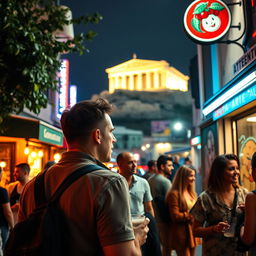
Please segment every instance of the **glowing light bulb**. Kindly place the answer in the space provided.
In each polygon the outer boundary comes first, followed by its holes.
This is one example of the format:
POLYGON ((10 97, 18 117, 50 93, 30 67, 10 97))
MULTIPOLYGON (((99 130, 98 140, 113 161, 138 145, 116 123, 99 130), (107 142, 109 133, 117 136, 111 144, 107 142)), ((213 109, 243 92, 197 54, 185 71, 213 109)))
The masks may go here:
POLYGON ((61 155, 59 153, 55 153, 57 154, 54 154, 54 160, 56 163, 61 159, 61 155))
POLYGON ((42 150, 41 149, 38 153, 39 158, 40 157, 43 157, 44 154, 42 150))
POLYGON ((33 151, 32 153, 31 151, 31 157, 34 158, 35 158, 37 154, 35 154, 37 153, 33 151))
POLYGON ((29 154, 29 148, 27 146, 24 150, 24 154, 27 155, 29 154))
POLYGON ((5 161, 1 161, 0 163, 0 167, 4 168, 5 166, 6 168, 6 162, 5 161))

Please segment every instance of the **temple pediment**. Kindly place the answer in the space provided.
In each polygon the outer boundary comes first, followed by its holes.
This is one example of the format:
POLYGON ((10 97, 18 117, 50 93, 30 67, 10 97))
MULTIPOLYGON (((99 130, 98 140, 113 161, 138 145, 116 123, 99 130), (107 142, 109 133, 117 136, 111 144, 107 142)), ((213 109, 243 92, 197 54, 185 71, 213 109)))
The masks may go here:
POLYGON ((165 61, 156 61, 150 60, 136 59, 133 59, 129 60, 120 64, 107 69, 106 70, 107 73, 117 73, 142 70, 158 69, 167 68, 169 67, 169 64, 165 61))

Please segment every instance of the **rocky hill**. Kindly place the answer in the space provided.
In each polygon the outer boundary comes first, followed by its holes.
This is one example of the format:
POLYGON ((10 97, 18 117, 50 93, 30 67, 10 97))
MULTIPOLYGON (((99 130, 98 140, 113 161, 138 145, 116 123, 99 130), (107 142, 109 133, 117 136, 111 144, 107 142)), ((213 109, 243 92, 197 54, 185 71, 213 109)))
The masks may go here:
POLYGON ((185 126, 189 128, 191 127, 192 119, 191 95, 189 92, 171 91, 149 92, 118 90, 111 94, 105 91, 98 95, 93 96, 94 99, 100 97, 105 98, 115 106, 115 110, 112 115, 112 118, 115 125, 122 125, 132 129, 143 130, 144 134, 150 136, 151 130, 151 121, 156 120, 170 120, 173 122, 181 121, 185 126))

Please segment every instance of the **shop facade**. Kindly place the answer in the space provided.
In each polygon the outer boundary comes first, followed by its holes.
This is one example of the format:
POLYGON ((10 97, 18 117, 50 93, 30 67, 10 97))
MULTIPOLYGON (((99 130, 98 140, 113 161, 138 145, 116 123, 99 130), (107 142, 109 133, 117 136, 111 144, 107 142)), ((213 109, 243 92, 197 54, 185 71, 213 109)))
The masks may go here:
POLYGON ((66 150, 63 146, 63 135, 60 129, 41 120, 31 118, 13 115, 7 122, 7 128, 3 136, 0 136, 0 164, 3 169, 3 175, 1 183, 4 186, 13 180, 13 171, 16 164, 21 163, 28 163, 31 169, 30 174, 30 178, 32 178, 42 171, 45 164, 49 161, 57 161, 61 158, 61 153, 66 150))
MULTIPOLYGON (((200 130, 201 148, 201 167, 203 178, 203 188, 207 187, 207 182, 212 161, 217 155, 231 153, 238 155, 240 162, 240 178, 241 184, 250 190, 255 189, 255 185, 251 181, 251 158, 253 153, 256 152, 256 22, 256 3, 253 1, 242 1, 240 5, 231 0, 228 4, 232 18, 232 24, 225 36, 218 40, 207 44, 197 44, 198 54, 197 62, 198 70, 198 88, 200 100, 201 120, 199 126, 200 130)), ((210 0, 209 5, 215 1, 210 0)), ((221 1, 217 2, 222 5, 221 1)))

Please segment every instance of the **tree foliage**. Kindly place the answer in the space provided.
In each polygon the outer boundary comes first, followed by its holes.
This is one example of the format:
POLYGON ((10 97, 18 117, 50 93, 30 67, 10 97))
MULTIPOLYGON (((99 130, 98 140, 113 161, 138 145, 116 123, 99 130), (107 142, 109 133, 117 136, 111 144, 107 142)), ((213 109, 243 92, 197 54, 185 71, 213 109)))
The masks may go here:
POLYGON ((53 35, 55 31, 62 30, 63 26, 70 23, 75 24, 80 24, 97 23, 101 20, 101 16, 97 13, 72 19, 71 22, 67 20, 66 14, 68 10, 56 5, 53 0, 41 1, 43 0, 1 0, 0 3, 0 103, 0 127, 3 120, 11 113, 21 113, 25 107, 36 114, 40 113, 40 109, 46 107, 48 99, 45 92, 48 90, 58 90, 56 78, 56 74, 60 67, 59 54, 66 52, 77 52, 81 54, 87 49, 84 45, 85 40, 90 40, 95 36, 95 32, 89 30, 84 36, 83 34, 75 35, 74 39, 66 42, 60 42, 56 41, 53 35))

